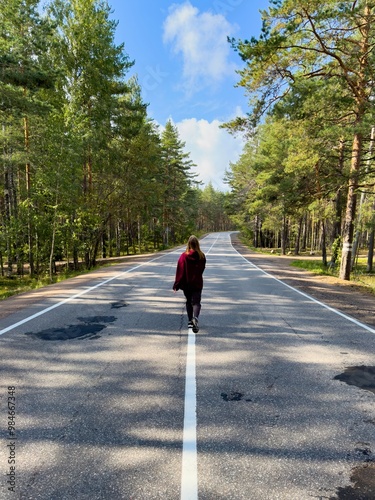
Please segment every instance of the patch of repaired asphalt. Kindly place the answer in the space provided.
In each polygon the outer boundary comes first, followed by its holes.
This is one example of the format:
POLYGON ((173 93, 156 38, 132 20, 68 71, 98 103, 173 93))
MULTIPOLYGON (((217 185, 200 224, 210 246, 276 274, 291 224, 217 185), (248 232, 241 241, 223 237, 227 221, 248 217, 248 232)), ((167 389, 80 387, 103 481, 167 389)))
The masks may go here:
POLYGON ((128 304, 124 301, 117 301, 119 302, 115 302, 111 304, 111 308, 113 309, 117 309, 125 307, 127 307, 128 304))
POLYGON ((375 500, 375 462, 370 462, 358 467, 354 468, 352 472, 351 479, 353 485, 342 488, 338 488, 337 492, 337 496, 330 497, 330 500, 375 500))
POLYGON ((90 317, 78 317, 77 319, 82 322, 85 323, 89 324, 96 323, 112 323, 118 319, 114 316, 94 316, 90 317))
POLYGON ((375 393, 375 367, 362 365, 363 366, 355 366, 346 368, 344 373, 341 374, 334 377, 335 380, 339 380, 344 382, 349 385, 353 385, 365 390, 375 393))
MULTIPOLYGON (((232 391, 234 392, 226 393, 221 393, 221 398, 225 401, 239 401, 244 400, 244 394, 236 391, 232 391)), ((251 402, 251 399, 245 399, 245 401, 250 402, 251 402)))
POLYGON ((101 337, 97 334, 106 327, 108 323, 112 323, 118 319, 114 316, 94 316, 92 317, 85 317, 77 318, 81 323, 59 328, 51 328, 37 332, 26 332, 25 335, 38 339, 46 341, 63 341, 75 339, 83 340, 84 339, 95 339, 101 337))
MULTIPOLYGON (((367 457, 365 464, 354 468, 350 479, 353 484, 344 488, 340 487, 337 491, 337 496, 331 497, 330 500, 375 500, 375 463, 371 457, 373 452, 367 447, 357 448, 356 451, 361 453, 362 457, 367 457)), ((349 385, 353 385, 365 390, 375 393, 375 367, 362 365, 358 366, 347 367, 343 373, 334 377, 335 380, 343 381, 349 385)), ((367 423, 375 423, 371 421, 367 423)))

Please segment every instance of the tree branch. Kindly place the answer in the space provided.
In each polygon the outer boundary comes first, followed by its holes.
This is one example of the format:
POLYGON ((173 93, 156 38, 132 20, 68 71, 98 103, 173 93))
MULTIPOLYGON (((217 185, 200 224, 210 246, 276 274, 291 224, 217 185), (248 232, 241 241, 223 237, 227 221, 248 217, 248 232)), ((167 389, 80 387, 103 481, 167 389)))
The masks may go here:
MULTIPOLYGON (((322 48, 320 52, 323 53, 336 60, 343 71, 345 79, 356 97, 359 98, 361 97, 357 89, 357 87, 351 79, 349 75, 349 70, 345 64, 341 57, 339 57, 336 53, 331 51, 325 44, 316 29, 314 22, 312 18, 305 8, 303 10, 308 20, 311 27, 313 33, 316 39, 322 48)), ((316 49, 317 53, 320 51, 316 49)))

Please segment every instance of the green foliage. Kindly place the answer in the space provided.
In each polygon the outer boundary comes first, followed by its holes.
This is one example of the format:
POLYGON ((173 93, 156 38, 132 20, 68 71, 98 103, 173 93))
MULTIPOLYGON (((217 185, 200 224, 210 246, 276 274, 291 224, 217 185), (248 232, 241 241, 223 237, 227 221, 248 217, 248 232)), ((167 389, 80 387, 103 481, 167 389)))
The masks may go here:
POLYGON ((229 195, 214 189, 210 182, 201 192, 198 201, 199 206, 198 213, 198 229, 211 232, 225 231, 235 227, 231 222, 228 213, 230 204, 229 199, 229 195))
POLYGON ((189 157, 190 155, 184 151, 185 144, 179 138, 177 127, 174 126, 171 121, 168 121, 161 135, 161 162, 162 168, 160 179, 163 186, 162 193, 162 214, 163 244, 168 246, 171 242, 175 243, 186 237, 186 230, 192 217, 195 205, 190 203, 191 193, 193 189, 194 181, 194 176, 190 171, 193 164, 189 157), (189 207, 187 211, 185 207, 189 207))
POLYGON ((32 278, 28 275, 20 276, 12 276, 11 278, 7 278, 0 276, 0 301, 12 296, 25 292, 41 288, 51 284, 51 282, 56 283, 79 275, 85 272, 84 270, 77 271, 65 270, 55 275, 52 280, 48 276, 43 276, 36 278, 32 278))
MULTIPOLYGON (((375 34, 375 8, 370 2, 345 2, 310 0, 279 0, 271 3, 269 9, 262 12, 263 28, 259 39, 241 40, 230 39, 232 46, 242 58, 245 66, 239 71, 240 79, 238 85, 244 88, 250 99, 250 111, 245 118, 237 118, 225 125, 231 133, 245 130, 250 138, 251 152, 247 150, 237 164, 231 166, 230 184, 232 189, 231 203, 234 220, 244 229, 256 235, 260 228, 273 231, 282 242, 291 237, 297 222, 301 230, 309 223, 311 232, 320 226, 320 245, 323 250, 323 260, 328 237, 332 244, 342 229, 343 247, 340 276, 349 280, 350 270, 350 251, 356 218, 362 217, 361 224, 371 221, 368 210, 373 210, 374 169, 373 164, 373 140, 368 140, 374 121, 374 109, 373 104, 375 61, 373 54, 375 34), (367 196, 360 215, 356 212, 358 192, 366 189, 367 196)), ((312 248, 318 239, 317 234, 310 234, 312 248)), ((368 229, 375 227, 369 222, 368 229)))
MULTIPOLYGON (((191 233, 206 227, 199 218, 201 192, 191 171, 192 163, 176 128, 169 121, 162 133, 147 115, 147 106, 142 99, 142 90, 135 76, 127 80, 127 73, 133 63, 122 45, 115 44, 116 23, 110 19, 110 6, 104 0, 51 0, 42 16, 38 0, 10 0, 0 3, 0 117, 2 125, 0 129, 3 176, 0 185, 0 255, 2 275, 22 274, 26 271, 37 277, 46 276, 53 282, 56 271, 56 261, 63 260, 77 269, 83 264, 91 269, 100 255, 109 257, 161 248, 185 240, 191 233)), ((205 211, 219 202, 215 199, 205 201, 205 211)))

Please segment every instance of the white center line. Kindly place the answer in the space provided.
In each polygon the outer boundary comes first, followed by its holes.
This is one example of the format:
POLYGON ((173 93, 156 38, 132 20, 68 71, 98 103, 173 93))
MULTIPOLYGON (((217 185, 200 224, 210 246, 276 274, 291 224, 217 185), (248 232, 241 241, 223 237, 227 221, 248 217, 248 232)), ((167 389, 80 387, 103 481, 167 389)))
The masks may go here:
POLYGON ((198 485, 197 462, 197 447, 196 430, 197 426, 196 417, 196 362, 195 335, 190 327, 188 336, 186 370, 185 391, 184 414, 183 444, 182 461, 181 494, 181 500, 194 500, 198 499, 198 485))
MULTIPOLYGON (((197 405, 196 390, 196 336, 190 327, 188 335, 186 367, 185 390, 184 413, 183 443, 181 485, 181 500, 198 500, 198 481, 197 458, 197 418, 196 409, 197 405)), ((218 240, 217 236, 206 253, 208 255, 218 240)))

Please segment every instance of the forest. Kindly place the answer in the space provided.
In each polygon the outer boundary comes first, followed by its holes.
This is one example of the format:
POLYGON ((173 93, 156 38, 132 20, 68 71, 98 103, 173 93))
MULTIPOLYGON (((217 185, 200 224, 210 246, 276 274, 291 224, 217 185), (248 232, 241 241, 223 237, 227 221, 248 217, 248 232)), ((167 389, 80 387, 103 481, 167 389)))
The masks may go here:
POLYGON ((91 268, 102 258, 163 249, 181 243, 192 233, 239 229, 257 248, 279 248, 282 253, 319 252, 325 266, 338 267, 340 279, 349 280, 360 250, 367 253, 367 271, 372 272, 375 226, 375 148, 374 85, 375 1, 271 0, 269 8, 262 12, 263 27, 259 38, 227 40, 241 60, 237 86, 248 98, 248 113, 223 125, 229 133, 245 135, 246 145, 239 159, 227 167, 226 180, 228 192, 219 192, 210 185, 202 187, 192 169, 193 163, 171 120, 162 127, 151 119, 137 78, 128 74, 134 63, 123 46, 115 43, 116 22, 110 19, 111 8, 105 0, 51 0, 43 11, 38 0, 9 0, 0 2, 0 60, 2 173, 0 187, 0 263, 2 276, 21 275, 26 271, 32 276, 54 275, 60 262, 72 269, 91 268))
POLYGON ((103 0, 52 0, 43 11, 38 0, 8 0, 0 4, 1 47, 0 56, 2 175, 0 189, 0 263, 2 276, 22 275, 25 271, 32 276, 54 275, 59 261, 73 269, 94 267, 98 258, 163 249, 184 241, 193 232, 216 231, 229 228, 232 224, 223 211, 225 194, 215 190, 211 185, 202 188, 191 168, 193 164, 172 122, 168 121, 162 129, 147 116, 147 105, 142 98, 142 91, 136 77, 127 77, 133 63, 123 46, 114 44, 117 22, 110 20, 110 6, 103 0))
POLYGON ((237 226, 252 239, 255 247, 281 248, 283 254, 288 250, 297 254, 301 251, 320 252, 325 266, 339 267, 339 278, 348 281, 360 250, 367 252, 367 271, 372 272, 375 222, 374 116, 375 32, 375 2, 367 0, 344 1, 328 0, 272 0, 267 11, 262 12, 263 28, 260 37, 247 40, 230 39, 231 46, 240 55, 242 62, 238 84, 249 98, 249 113, 224 125, 232 133, 246 133, 248 140, 240 159, 229 167, 226 178, 230 186, 230 214, 237 226))

